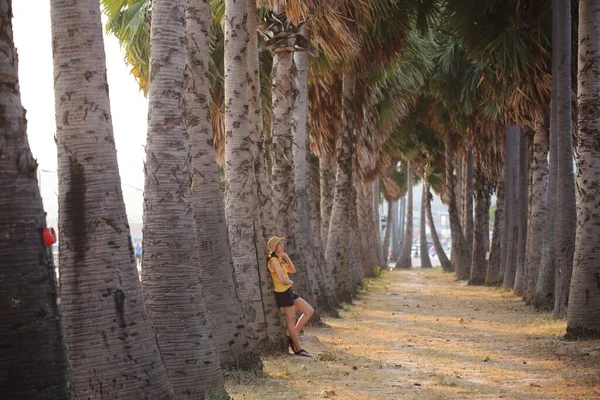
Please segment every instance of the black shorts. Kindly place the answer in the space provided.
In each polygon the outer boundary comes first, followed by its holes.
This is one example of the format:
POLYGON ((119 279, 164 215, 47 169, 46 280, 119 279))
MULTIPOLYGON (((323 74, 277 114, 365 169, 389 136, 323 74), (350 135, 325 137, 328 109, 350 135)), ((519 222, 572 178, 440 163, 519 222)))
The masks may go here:
POLYGON ((286 290, 287 291, 281 292, 273 292, 275 293, 276 303, 278 307, 289 307, 294 306, 294 302, 299 296, 294 292, 293 292, 291 287, 286 290))

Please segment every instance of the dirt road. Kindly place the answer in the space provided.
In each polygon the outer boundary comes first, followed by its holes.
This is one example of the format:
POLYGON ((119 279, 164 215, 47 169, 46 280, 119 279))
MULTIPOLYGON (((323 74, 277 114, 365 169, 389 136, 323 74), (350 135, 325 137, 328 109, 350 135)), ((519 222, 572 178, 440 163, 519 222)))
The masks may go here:
POLYGON ((432 270, 386 271, 380 280, 367 280, 368 289, 358 295, 352 305, 346 305, 339 318, 324 318, 325 326, 307 328, 301 339, 305 348, 316 356, 311 360, 291 355, 265 358, 265 372, 259 375, 237 372, 227 374, 226 382, 227 390, 234 399, 370 399, 600 399, 600 341, 584 342, 566 342, 559 340, 565 329, 565 321, 555 321, 549 313, 537 313, 511 294, 491 288, 471 287, 436 268, 432 270))

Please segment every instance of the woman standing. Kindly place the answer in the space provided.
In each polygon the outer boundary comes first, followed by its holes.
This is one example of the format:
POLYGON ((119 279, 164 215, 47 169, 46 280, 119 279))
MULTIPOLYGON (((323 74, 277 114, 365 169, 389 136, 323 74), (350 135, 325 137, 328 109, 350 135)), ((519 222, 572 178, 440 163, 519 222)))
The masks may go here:
POLYGON ((268 261, 268 266, 274 285, 275 296, 278 307, 283 308, 286 319, 288 331, 288 338, 291 347, 295 355, 307 357, 312 356, 300 346, 298 335, 299 333, 314 313, 314 309, 302 298, 292 291, 293 281, 289 279, 288 273, 295 273, 296 269, 293 263, 285 252, 284 241, 284 237, 271 237, 267 243, 270 253, 268 261), (302 314, 296 322, 296 309, 302 314))

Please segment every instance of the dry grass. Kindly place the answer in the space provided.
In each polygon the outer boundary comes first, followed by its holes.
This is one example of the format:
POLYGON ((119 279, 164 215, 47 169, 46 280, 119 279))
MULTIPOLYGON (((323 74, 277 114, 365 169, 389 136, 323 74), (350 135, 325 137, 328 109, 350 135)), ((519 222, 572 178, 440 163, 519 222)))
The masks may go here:
POLYGON ((229 371, 226 375, 226 388, 233 399, 358 399, 480 399, 484 398, 525 399, 600 399, 600 342, 564 342, 559 338, 565 333, 565 321, 553 319, 549 313, 536 313, 509 292, 483 287, 471 287, 438 270, 416 270, 385 272, 382 278, 363 282, 363 288, 351 306, 341 311, 341 318, 325 318, 326 326, 307 328, 301 339, 304 347, 315 355, 314 360, 290 355, 264 358, 264 373, 254 374, 229 371))

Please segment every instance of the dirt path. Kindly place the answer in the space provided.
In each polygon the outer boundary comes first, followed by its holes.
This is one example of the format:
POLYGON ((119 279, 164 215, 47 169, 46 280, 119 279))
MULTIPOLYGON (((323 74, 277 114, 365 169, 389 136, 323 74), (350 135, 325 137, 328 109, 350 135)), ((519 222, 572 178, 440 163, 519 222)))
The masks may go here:
POLYGON ((368 290, 359 294, 353 304, 341 312, 341 318, 323 318, 327 326, 307 328, 301 339, 305 348, 315 354, 314 360, 289 355, 264 359, 265 371, 260 376, 238 372, 229 373, 226 380, 227 390, 234 399, 314 399, 318 398, 347 399, 536 399, 600 399, 600 342, 564 342, 559 340, 565 329, 565 321, 555 321, 549 313, 536 313, 511 294, 490 288, 470 287, 437 269, 386 272, 381 279, 367 281, 368 290))

